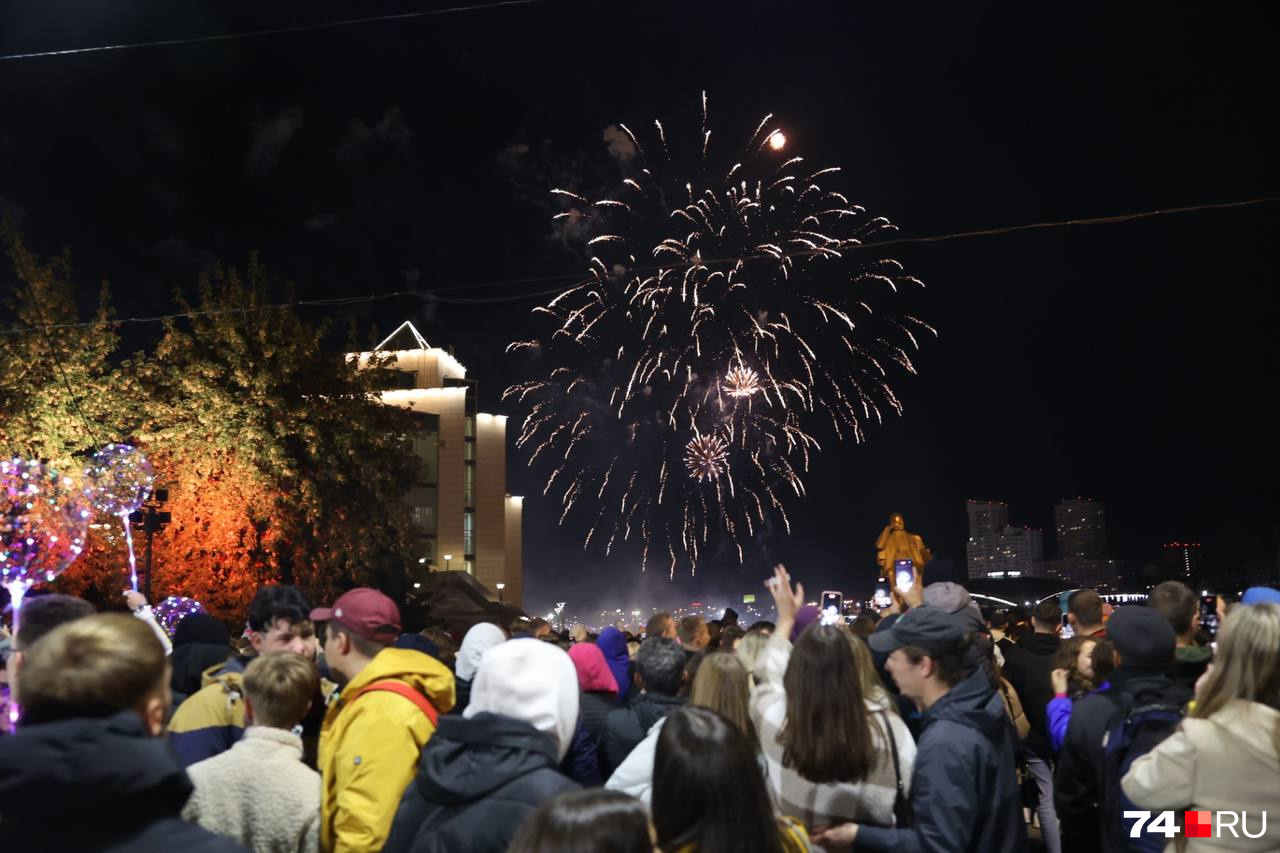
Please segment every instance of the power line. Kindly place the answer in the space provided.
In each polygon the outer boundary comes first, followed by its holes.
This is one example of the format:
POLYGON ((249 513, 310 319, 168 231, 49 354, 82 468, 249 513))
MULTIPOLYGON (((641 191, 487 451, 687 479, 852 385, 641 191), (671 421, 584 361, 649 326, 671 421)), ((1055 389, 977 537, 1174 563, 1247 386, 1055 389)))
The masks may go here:
MULTIPOLYGON (((312 307, 340 307, 408 297, 448 304, 491 304, 526 300, 559 293, 564 287, 489 296, 465 297, 445 295, 453 292, 558 282, 572 284, 584 281, 581 271, 567 274, 499 280, 441 287, 430 290, 396 291, 384 293, 295 301, 249 308, 233 308, 170 313, 162 315, 52 324, 39 327, 0 329, 0 335, 16 335, 38 330, 42 331, 154 323, 198 317, 312 307)), ((898 238, 844 247, 841 251, 875 250, 894 245, 939 243, 959 239, 994 236, 1044 229, 1115 224, 1163 216, 1202 211, 1251 207, 1280 201, 1280 195, 1230 202, 1208 203, 1087 218, 1049 221, 933 235, 898 238)), ((772 254, 702 260, 703 265, 735 263, 764 257, 776 259, 772 254)), ((679 268, 678 263, 630 268, 629 272, 645 272, 679 268)), ((825 253, 819 249, 787 253, 790 258, 800 258, 825 253)))
POLYGON ((219 42, 256 37, 312 31, 381 22, 411 19, 542 3, 544 0, 498 0, 497 2, 360 18, 232 33, 96 46, 80 48, 13 54, 0 56, 0 61, 56 57, 137 49, 141 48, 219 42))
POLYGON ((1115 224, 1167 215, 1209 210, 1239 208, 1275 202, 1280 200, 1280 196, 1270 196, 1231 202, 1209 203, 1083 219, 1064 220, 1000 227, 974 231, 928 237, 902 238, 882 241, 872 244, 878 247, 903 243, 935 243, 963 237, 996 236, 1011 233, 1057 227, 1067 227, 1077 225, 1115 224))

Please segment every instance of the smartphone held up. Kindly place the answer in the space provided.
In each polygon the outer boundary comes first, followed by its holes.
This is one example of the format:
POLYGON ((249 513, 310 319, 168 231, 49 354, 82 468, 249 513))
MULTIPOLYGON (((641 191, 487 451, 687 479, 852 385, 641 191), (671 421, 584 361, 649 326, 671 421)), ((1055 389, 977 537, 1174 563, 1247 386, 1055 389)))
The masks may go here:
POLYGON ((914 584, 914 564, 912 559, 902 559, 894 561, 895 575, 895 586, 900 593, 905 594, 911 590, 914 584))
POLYGON ((889 582, 886 578, 879 578, 876 585, 873 596, 873 602, 876 608, 881 610, 889 608, 892 604, 892 600, 889 582))
POLYGON ((826 591, 822 592, 820 623, 824 625, 834 625, 840 622, 843 610, 843 593, 836 591, 826 591))

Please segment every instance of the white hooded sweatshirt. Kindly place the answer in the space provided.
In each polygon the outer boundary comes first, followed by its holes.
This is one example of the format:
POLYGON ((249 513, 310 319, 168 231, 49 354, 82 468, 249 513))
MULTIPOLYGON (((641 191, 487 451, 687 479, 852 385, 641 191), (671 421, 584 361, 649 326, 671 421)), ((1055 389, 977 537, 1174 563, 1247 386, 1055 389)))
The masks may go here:
POLYGON ((484 711, 526 721, 539 731, 551 736, 557 744, 558 760, 563 760, 572 742, 578 721, 579 707, 579 689, 577 672, 569 656, 557 646, 531 638, 521 638, 492 647, 483 653, 472 688, 470 703, 462 715, 469 719, 484 711))

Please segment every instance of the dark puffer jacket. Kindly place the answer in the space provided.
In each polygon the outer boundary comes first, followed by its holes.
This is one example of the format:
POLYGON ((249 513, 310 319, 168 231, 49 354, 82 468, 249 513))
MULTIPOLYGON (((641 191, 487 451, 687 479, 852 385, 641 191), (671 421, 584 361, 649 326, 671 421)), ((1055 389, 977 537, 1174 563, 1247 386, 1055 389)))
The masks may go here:
POLYGON ((606 760, 609 768, 616 769, 645 737, 654 723, 681 707, 685 702, 684 698, 667 696, 649 692, 644 692, 633 696, 631 700, 625 707, 612 711, 607 715, 604 742, 606 760))
POLYGON ((1183 705, 1191 699, 1190 690, 1172 681, 1164 669, 1123 665, 1113 672, 1109 686, 1085 697, 1074 704, 1054 776, 1054 800, 1061 827, 1063 853, 1091 853, 1129 849, 1124 843, 1113 838, 1114 832, 1103 832, 1100 801, 1107 794, 1103 790, 1106 757, 1103 742, 1111 719, 1119 710, 1151 702, 1171 703, 1183 705))
POLYGON ((902 828, 859 827, 855 850, 892 851, 896 853, 916 853, 920 851, 958 851, 1015 853, 1027 850, 1027 838, 1016 771, 1017 735, 1006 715, 999 695, 992 689, 987 672, 981 666, 925 711, 911 786, 912 827, 902 828))
POLYGON ((553 739, 522 720, 482 712, 471 718, 441 717, 439 728, 423 749, 418 775, 404 793, 383 851, 387 853, 428 853, 465 850, 477 853, 505 853, 524 819, 546 800, 580 787, 557 771, 558 757, 553 739))
POLYGON ((77 719, 24 727, 15 735, 0 740, 0 850, 28 853, 75 851, 82 853, 152 853, 156 851, 182 851, 186 853, 228 853, 245 849, 237 844, 182 820, 179 813, 192 791, 192 783, 164 740, 147 736, 136 714, 122 713, 108 719, 77 719))

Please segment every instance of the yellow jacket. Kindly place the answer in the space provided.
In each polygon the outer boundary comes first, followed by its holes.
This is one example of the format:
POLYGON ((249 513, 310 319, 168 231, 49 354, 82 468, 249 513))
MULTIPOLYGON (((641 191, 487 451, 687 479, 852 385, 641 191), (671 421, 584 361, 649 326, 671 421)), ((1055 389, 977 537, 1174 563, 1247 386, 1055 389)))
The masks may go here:
POLYGON ((227 661, 210 667, 204 671, 201 689, 186 699, 176 710, 168 726, 169 741, 185 767, 226 751, 242 736, 246 724, 243 697, 243 673, 246 665, 242 658, 232 658, 227 661))
POLYGON ((420 652, 407 649, 387 648, 377 654, 328 706, 320 735, 319 768, 323 776, 321 834, 321 849, 333 853, 381 850, 403 793, 416 774, 420 750, 436 729, 415 702, 389 691, 375 691, 356 697, 364 687, 383 681, 398 681, 409 685, 430 699, 441 716, 452 708, 455 701, 454 675, 440 662, 420 652))
MULTIPOLYGON (((242 736, 247 723, 243 695, 243 673, 250 658, 235 657, 206 669, 203 673, 202 688, 185 700, 176 710, 167 727, 170 743, 185 767, 222 753, 231 748, 242 736)), ((316 763, 319 710, 317 706, 303 721, 304 760, 310 767, 316 763)), ((319 700, 326 700, 337 687, 331 682, 321 678, 319 700)))

